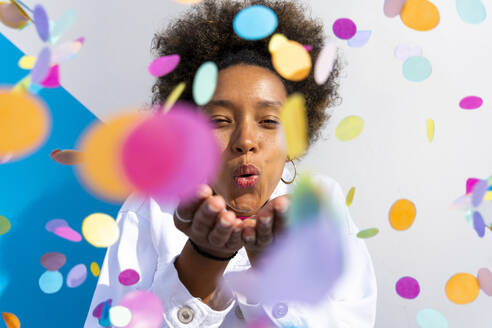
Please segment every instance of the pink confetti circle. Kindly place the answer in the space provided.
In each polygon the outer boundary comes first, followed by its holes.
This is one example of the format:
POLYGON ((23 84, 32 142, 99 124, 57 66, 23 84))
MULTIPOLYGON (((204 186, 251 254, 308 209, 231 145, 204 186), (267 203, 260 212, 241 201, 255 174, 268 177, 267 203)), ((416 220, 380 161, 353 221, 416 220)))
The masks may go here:
POLYGON ((77 232, 68 226, 64 226, 60 227, 57 227, 53 233, 60 237, 74 242, 79 242, 82 240, 82 236, 77 232))
POLYGON ((125 327, 130 328, 137 328, 141 327, 152 328, 160 328, 163 320, 163 313, 164 309, 162 303, 159 298, 149 291, 139 290, 135 290, 125 295, 119 305, 126 307, 131 311, 132 315, 131 322, 125 327))
POLYGON ((468 110, 472 110, 480 108, 482 106, 483 102, 482 98, 475 96, 469 96, 464 98, 460 101, 459 106, 463 109, 468 110))
POLYGON ((180 56, 176 54, 172 55, 160 57, 156 59, 149 65, 148 70, 151 75, 156 77, 160 77, 170 73, 176 68, 180 61, 180 56))
POLYGON ((118 279, 121 284, 125 286, 130 286, 136 284, 140 279, 138 272, 132 269, 126 269, 119 274, 118 279))
POLYGON ((333 25, 333 31, 336 36, 341 39, 346 40, 350 39, 355 35, 357 31, 357 27, 356 25, 351 19, 347 18, 340 18, 335 21, 333 25))
POLYGON ((413 299, 417 297, 419 295, 420 291, 420 287, 418 281, 411 277, 408 276, 400 278, 396 284, 396 290, 397 294, 403 298, 409 299, 413 299))
POLYGON ((45 78, 41 83, 41 85, 45 88, 56 88, 60 86, 59 71, 59 65, 55 65, 50 68, 50 70, 45 78))

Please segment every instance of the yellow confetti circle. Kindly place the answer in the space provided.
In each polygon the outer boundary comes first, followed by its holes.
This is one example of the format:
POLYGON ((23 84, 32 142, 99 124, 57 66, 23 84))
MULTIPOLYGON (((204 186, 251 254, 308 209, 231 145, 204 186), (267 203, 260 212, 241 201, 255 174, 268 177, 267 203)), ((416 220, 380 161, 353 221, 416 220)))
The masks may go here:
POLYGON ((415 30, 420 31, 426 31, 430 30, 434 28, 439 24, 440 18, 440 14, 438 8, 431 2, 427 0, 407 0, 403 6, 400 15, 402 22, 408 27, 415 30))
POLYGON ((476 299, 478 295, 480 290, 480 286, 478 280, 475 276, 467 273, 459 273, 452 276, 448 281, 446 285, 445 290, 447 296, 449 300, 456 304, 467 304, 472 302, 476 299))
POLYGON ((389 217, 390 223, 393 228, 400 231, 408 229, 413 223, 415 219, 416 215, 416 208, 414 204, 410 201, 406 199, 400 199, 395 202, 392 206, 390 210, 389 217))
POLYGON ((432 118, 428 118, 430 119, 427 119, 427 125, 426 123, 427 129, 427 133, 428 141, 431 142, 433 141, 435 130, 435 124, 433 119, 432 118))
POLYGON ((83 220, 82 227, 82 233, 87 241, 92 245, 96 247, 108 247, 112 245, 119 240, 119 229, 118 225, 114 219, 110 216, 106 214, 100 213, 96 213, 90 215, 83 220))
POLYGON ((339 123, 336 129, 335 134, 337 138, 341 141, 349 141, 359 136, 363 130, 364 126, 364 121, 361 117, 354 115, 345 118, 339 123))
POLYGON ((17 158, 28 154, 40 146, 44 141, 50 129, 50 119, 47 111, 42 101, 28 93, 20 92, 12 92, 5 90, 0 90, 0 157, 7 156, 11 156, 17 158))
POLYGON ((295 41, 290 40, 280 44, 276 50, 272 54, 272 62, 275 69, 281 76, 288 80, 295 81, 300 81, 306 79, 311 70, 312 64, 311 58, 308 52, 303 45, 295 41))
POLYGON ((98 277, 100 273, 100 268, 98 264, 99 263, 93 262, 92 262, 90 266, 90 269, 92 273, 95 276, 93 277, 98 277))
POLYGON ((305 99, 301 94, 296 93, 288 97, 288 98, 282 107, 280 115, 280 119, 282 124, 286 139, 287 147, 289 158, 295 158, 302 155, 308 147, 308 135, 307 131, 308 127, 307 120, 307 115, 305 107, 305 99))
POLYGON ((354 198, 355 192, 355 187, 351 187, 346 197, 346 205, 349 206, 352 204, 354 198))
POLYGON ((120 201, 125 199, 131 192, 131 186, 125 176, 121 163, 121 156, 122 146, 126 137, 132 130, 146 115, 142 113, 132 113, 119 116, 105 123, 97 123, 89 128, 84 135, 81 140, 78 147, 84 155, 84 160, 78 167, 79 176, 86 186, 100 197, 112 201, 120 201))
POLYGON ((270 53, 272 53, 278 50, 280 47, 282 45, 288 41, 288 38, 283 35, 284 34, 276 33, 271 38, 269 42, 269 46, 268 48, 270 53))
POLYGON ((33 68, 37 58, 34 56, 30 56, 26 55, 22 57, 19 60, 18 64, 20 68, 27 70, 29 70, 33 68))

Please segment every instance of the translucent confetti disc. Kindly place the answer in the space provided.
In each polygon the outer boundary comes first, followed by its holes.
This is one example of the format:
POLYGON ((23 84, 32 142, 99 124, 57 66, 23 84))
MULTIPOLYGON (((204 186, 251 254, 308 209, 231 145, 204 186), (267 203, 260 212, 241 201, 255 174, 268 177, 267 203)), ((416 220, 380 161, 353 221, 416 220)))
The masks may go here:
POLYGON ((465 23, 472 24, 478 24, 482 22, 486 19, 486 10, 481 0, 456 0, 456 8, 460 17, 465 23))
POLYGON ((361 231, 357 233, 357 237, 363 239, 367 239, 373 237, 379 233, 379 229, 377 228, 370 228, 361 231))
POLYGON ((307 114, 305 106, 305 98, 300 94, 296 93, 288 97, 281 109, 280 118, 285 136, 287 145, 287 152, 290 159, 301 156, 306 151, 308 144, 308 131, 307 114))
POLYGON ((58 150, 55 150, 50 153, 50 157, 56 162, 60 164, 67 165, 73 165, 80 164, 82 161, 82 153, 76 150, 62 150, 56 149, 58 150))
POLYGON ((35 56, 31 56, 25 55, 19 59, 18 66, 23 69, 28 70, 32 69, 33 68, 37 58, 35 56))
POLYGON ((30 74, 31 78, 31 82, 35 84, 41 84, 45 80, 48 75, 50 71, 51 63, 51 49, 48 47, 44 47, 40 52, 38 56, 34 66, 30 74))
POLYGON ((263 5, 254 5, 241 10, 235 17, 233 23, 233 27, 236 34, 240 37, 247 40, 259 40, 267 37, 273 33, 277 27, 278 23, 278 19, 277 16, 273 10, 263 5))
POLYGON ((426 31, 430 30, 434 28, 439 24, 440 18, 440 14, 438 8, 431 2, 427 0, 407 0, 403 6, 400 15, 402 22, 408 27, 415 30, 420 31, 426 31))
POLYGON ((426 80, 432 73, 432 66, 430 62, 427 58, 420 56, 414 56, 408 58, 403 65, 402 72, 405 78, 410 81, 415 82, 420 82, 426 80))
POLYGON ((485 234, 486 225, 480 212, 476 211, 474 211, 473 216, 473 226, 477 234, 480 238, 483 238, 485 234))
POLYGON ((49 252, 51 253, 47 253, 42 256, 40 261, 42 266, 46 268, 46 270, 53 271, 57 271, 62 267, 64 266, 66 262, 66 258, 64 254, 57 252, 49 252))
POLYGON ((337 138, 341 141, 349 141, 354 139, 359 136, 362 132, 364 127, 364 121, 361 117, 354 115, 345 118, 340 122, 336 128, 335 134, 337 138))
POLYGON ((120 232, 118 225, 114 219, 110 216, 106 214, 100 213, 96 213, 90 215, 83 220, 82 227, 82 233, 87 241, 92 245, 96 247, 109 247, 118 241, 120 232))
POLYGON ((55 44, 70 27, 71 27, 77 16, 77 12, 73 9, 66 11, 54 24, 50 34, 50 42, 51 44, 55 44))
POLYGON ((480 286, 481 290, 489 296, 492 296, 492 272, 487 268, 481 268, 478 272, 477 276, 480 286))
POLYGON ((192 88, 193 97, 196 104, 200 106, 204 105, 209 102, 215 92, 217 81, 218 73, 218 69, 215 63, 211 62, 206 62, 200 66, 195 75, 192 88))
POLYGON ((398 280, 395 287, 397 294, 403 298, 410 299, 414 299, 419 295, 420 291, 420 286, 418 282, 415 278, 407 276, 403 277, 398 280))
POLYGON ((478 207, 482 202, 484 197, 488 190, 488 181, 486 180, 480 180, 474 185, 472 193, 472 204, 474 207, 478 207))
POLYGON ((434 120, 430 118, 426 120, 427 133, 427 137, 429 142, 432 142, 434 137, 435 127, 434 120))
POLYGON ((82 47, 84 42, 84 38, 80 38, 76 40, 64 43, 54 48, 52 55, 52 64, 57 64, 65 62, 75 57, 78 53, 82 47))
POLYGON ((163 56, 156 59, 152 61, 148 68, 150 74, 155 77, 160 77, 168 74, 174 70, 178 65, 180 61, 180 56, 176 54, 173 55, 163 56))
POLYGON ((110 308, 109 313, 110 321, 113 326, 118 327, 123 327, 127 326, 130 322, 132 317, 132 315, 131 311, 127 308, 123 306, 115 306, 110 308))
POLYGON ((123 114, 104 123, 97 123, 89 128, 83 136, 77 148, 84 154, 84 162, 77 166, 80 178, 91 191, 95 192, 98 196, 111 201, 122 201, 129 195, 132 190, 130 183, 127 180, 121 164, 121 152, 122 146, 128 134, 147 116, 142 113, 123 114))
POLYGON ((335 21, 332 28, 335 35, 339 38, 343 40, 347 40, 352 38, 356 33, 357 31, 357 27, 356 25, 351 19, 347 18, 340 18, 335 21))
POLYGON ((0 3, 0 22, 4 24, 5 26, 16 29, 21 29, 26 26, 26 25, 29 20, 27 14, 17 6, 13 3, 0 3))
POLYGON ((385 0, 384 3, 384 8, 383 8, 385 16, 389 17, 390 18, 395 17, 399 15, 406 0, 385 0))
POLYGON ((395 46, 394 55, 395 57, 402 61, 406 61, 409 57, 420 56, 422 56, 423 52, 422 48, 420 46, 410 43, 400 43, 396 48, 395 46))
POLYGON ((346 201, 346 205, 349 206, 352 204, 354 198, 355 192, 355 187, 351 187, 348 193, 347 192, 346 201))
POLYGON ((119 273, 118 279, 121 284, 125 286, 130 286, 135 284, 140 280, 140 276, 138 272, 132 269, 127 269, 119 273))
POLYGON ((93 262, 92 262, 90 266, 91 273, 95 276, 93 277, 98 277, 100 273, 100 268, 98 264, 99 263, 93 262))
POLYGON ((0 157, 9 155, 17 158, 28 154, 40 146, 44 141, 47 136, 50 129, 50 119, 47 111, 43 103, 37 98, 27 93, 10 92, 6 90, 0 90, 0 157))
POLYGON ((281 76, 288 80, 295 81, 303 81, 309 74, 312 67, 312 63, 310 55, 303 45, 295 41, 289 40, 289 41, 282 43, 272 55, 272 62, 275 69, 281 76))
POLYGON ((18 318, 15 314, 7 312, 2 312, 2 316, 7 327, 8 328, 20 328, 21 326, 20 320, 18 318))
POLYGON ((336 46, 334 42, 329 41, 325 44, 318 57, 315 64, 314 71, 314 78, 317 84, 320 85, 324 84, 328 79, 333 68, 336 58, 337 54, 337 50, 336 46))
POLYGON ((6 234, 11 228, 11 224, 9 220, 4 216, 0 215, 0 235, 6 234))
POLYGON ((287 42, 288 40, 288 38, 282 34, 278 33, 275 33, 271 38, 269 44, 269 48, 268 48, 270 53, 273 53, 279 49, 281 45, 287 42))
POLYGON ((69 271, 69 272, 66 279, 67 286, 71 288, 74 288, 79 286, 86 280, 87 276, 87 269, 85 265, 83 264, 79 264, 75 266, 69 271))
POLYGON ((356 32, 356 33, 352 38, 347 41, 348 46, 358 48, 364 46, 369 40, 371 36, 372 32, 373 31, 367 30, 360 30, 356 32))
POLYGON ((58 271, 47 271, 43 273, 39 279, 39 284, 40 288, 44 293, 48 294, 52 294, 58 292, 61 288, 63 284, 63 278, 62 274, 58 271))
POLYGON ((433 309, 427 308, 428 309, 423 309, 418 312, 416 318, 417 323, 420 328, 450 328, 447 319, 439 312, 433 309))
POLYGON ((478 295, 480 290, 480 286, 477 278, 469 273, 459 273, 452 276, 448 281, 445 288, 445 293, 449 300, 456 304, 467 304, 472 302, 476 299, 478 295))
POLYGON ((149 328, 160 328, 163 320, 163 306, 159 298, 149 291, 137 290, 128 293, 124 296, 119 305, 128 308, 132 314, 131 322, 125 327, 130 328, 138 328, 142 327, 149 328))
POLYGON ((49 40, 50 36, 50 24, 48 16, 43 6, 39 4, 35 6, 33 15, 34 17, 34 23, 36 27, 38 34, 42 41, 46 42, 49 40))
POLYGON ((65 220, 61 219, 55 219, 48 221, 45 226, 46 230, 54 233, 57 228, 62 227, 67 227, 68 225, 68 224, 65 220))
POLYGON ((482 98, 475 96, 469 96, 462 99, 459 104, 460 108, 467 110, 472 110, 480 108, 482 106, 483 102, 482 98))
POLYGON ((415 219, 416 215, 416 208, 414 204, 410 201, 406 199, 400 199, 395 202, 392 206, 389 213, 389 218, 391 226, 396 230, 402 231, 408 229, 413 223, 415 219))
POLYGON ((58 236, 67 240, 75 242, 79 242, 82 240, 82 236, 79 233, 68 226, 61 226, 54 229, 53 233, 58 236))

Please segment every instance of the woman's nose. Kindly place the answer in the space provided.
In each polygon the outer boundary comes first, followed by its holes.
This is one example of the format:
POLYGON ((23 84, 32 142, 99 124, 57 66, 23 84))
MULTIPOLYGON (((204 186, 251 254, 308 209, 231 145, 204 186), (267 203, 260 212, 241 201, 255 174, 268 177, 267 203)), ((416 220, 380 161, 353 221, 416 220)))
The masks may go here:
POLYGON ((237 131, 235 139, 233 142, 233 151, 241 154, 249 152, 256 152, 258 147, 256 139, 257 135, 253 128, 249 127, 239 127, 237 131))

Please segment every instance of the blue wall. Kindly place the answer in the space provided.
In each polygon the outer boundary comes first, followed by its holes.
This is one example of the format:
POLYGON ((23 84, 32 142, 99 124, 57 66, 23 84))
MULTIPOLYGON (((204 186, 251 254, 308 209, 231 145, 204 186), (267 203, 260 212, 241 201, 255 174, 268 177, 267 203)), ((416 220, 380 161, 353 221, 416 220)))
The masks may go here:
MULTIPOLYGON (((65 281, 61 290, 54 294, 44 294, 40 289, 38 283, 39 277, 45 270, 40 263, 40 258, 44 253, 56 251, 66 254, 67 262, 60 270, 64 277, 75 264, 84 263, 88 267, 93 260, 101 266, 106 249, 94 248, 84 241, 76 243, 65 240, 46 231, 44 227, 47 221, 56 218, 64 218, 72 228, 80 232, 82 220, 88 215, 95 212, 102 212, 115 216, 120 205, 104 203, 86 192, 77 181, 72 167, 59 164, 50 159, 50 152, 56 148, 65 149, 74 147, 80 134, 96 117, 63 88, 41 90, 39 94, 49 107, 52 120, 52 130, 46 143, 32 155, 19 161, 0 165, 0 214, 8 218, 12 225, 11 230, 4 235, 0 235, 0 312, 12 312, 19 317, 22 327, 82 327, 88 310, 97 279, 89 272, 87 280, 78 288, 67 288, 65 281)), ((16 64, 23 53, 0 33, 0 85, 13 85, 29 73, 19 68, 16 64)), ((0 319, 0 327, 5 327, 4 321, 0 319)))

